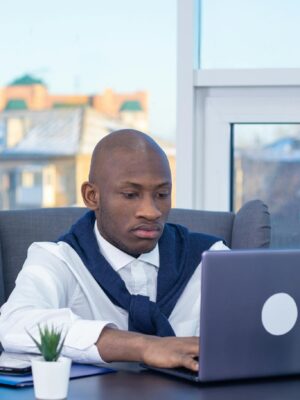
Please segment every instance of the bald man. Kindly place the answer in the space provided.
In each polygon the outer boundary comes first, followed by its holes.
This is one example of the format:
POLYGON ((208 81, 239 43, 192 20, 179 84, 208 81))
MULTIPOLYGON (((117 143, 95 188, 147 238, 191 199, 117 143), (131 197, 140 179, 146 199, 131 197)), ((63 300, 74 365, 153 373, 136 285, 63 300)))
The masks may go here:
POLYGON ((122 130, 111 133, 98 143, 93 153, 88 181, 82 184, 82 198, 90 211, 72 226, 70 230, 55 243, 35 243, 29 248, 28 256, 16 282, 16 287, 1 310, 0 325, 0 340, 7 351, 35 352, 34 345, 26 331, 37 337, 37 325, 45 323, 65 328, 66 334, 63 354, 79 362, 140 361, 156 367, 175 367, 182 366, 196 371, 199 365, 195 359, 199 351, 200 277, 201 254, 204 250, 227 248, 218 238, 202 234, 191 234, 185 227, 165 223, 171 206, 171 192, 172 186, 170 168, 165 152, 148 136, 135 130, 122 130))

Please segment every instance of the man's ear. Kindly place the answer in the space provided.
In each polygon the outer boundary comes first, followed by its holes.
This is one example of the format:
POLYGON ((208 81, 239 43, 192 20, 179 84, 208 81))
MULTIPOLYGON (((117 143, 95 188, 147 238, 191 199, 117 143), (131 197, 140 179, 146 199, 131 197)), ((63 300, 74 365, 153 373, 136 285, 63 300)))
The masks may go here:
POLYGON ((84 182, 81 187, 81 191, 83 200, 86 206, 87 207, 92 210, 95 211, 99 209, 100 197, 99 191, 97 189, 95 185, 89 182, 84 182))

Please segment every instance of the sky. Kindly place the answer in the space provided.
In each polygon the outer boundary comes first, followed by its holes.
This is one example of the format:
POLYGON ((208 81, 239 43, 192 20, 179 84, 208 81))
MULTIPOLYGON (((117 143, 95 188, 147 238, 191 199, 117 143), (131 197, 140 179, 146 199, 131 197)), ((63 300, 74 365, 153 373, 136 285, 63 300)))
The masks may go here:
POLYGON ((84 0, 47 0, 39 1, 35 0, 17 1, 0 0, 0 88, 25 73, 30 73, 44 80, 51 93, 89 94, 100 93, 108 87, 118 92, 129 92, 139 90, 149 91, 149 101, 150 129, 153 134, 168 139, 175 139, 176 73, 176 0, 84 0))
POLYGON ((202 68, 291 68, 300 67, 300 53, 298 49, 300 34, 300 0, 202 0, 201 46, 202 50, 201 60, 202 68))
MULTIPOLYGON (((128 92, 146 89, 149 93, 150 132, 163 138, 175 140, 176 116, 176 46, 177 0, 42 0, 0 0, 0 87, 26 73, 30 73, 46 82, 51 93, 88 94, 100 93, 108 87, 118 92, 128 92)), ((300 36, 300 0, 202 0, 201 43, 201 68, 255 68, 278 67, 300 67, 300 53, 298 49, 298 40, 300 36)))

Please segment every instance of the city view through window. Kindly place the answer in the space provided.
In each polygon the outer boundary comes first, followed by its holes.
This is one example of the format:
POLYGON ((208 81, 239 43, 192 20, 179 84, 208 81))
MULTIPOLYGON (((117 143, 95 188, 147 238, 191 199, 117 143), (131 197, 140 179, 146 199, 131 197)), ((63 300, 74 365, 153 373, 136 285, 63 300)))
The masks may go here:
POLYGON ((95 144, 103 137, 112 131, 125 128, 138 129, 151 135, 163 147, 170 161, 175 186, 175 162, 176 158, 175 141, 175 130, 176 8, 176 3, 169 0, 162 3, 157 0, 143 6, 136 0, 129 0, 126 4, 116 0, 108 2, 89 0, 84 3, 67 1, 62 3, 55 0, 41 5, 35 0, 30 0, 25 4, 20 4, 18 14, 11 3, 3 5, 0 17, 0 34, 7 39, 1 50, 3 63, 0 79, 0 209, 12 209, 82 205, 80 190, 81 183, 87 179, 90 157, 95 144), (154 31, 150 15, 156 20, 154 31))
POLYGON ((299 247, 300 239, 299 219, 300 214, 300 124, 233 124, 232 130, 234 162, 232 197, 235 212, 247 201, 256 198, 263 200, 268 205, 271 216, 272 247, 299 247))

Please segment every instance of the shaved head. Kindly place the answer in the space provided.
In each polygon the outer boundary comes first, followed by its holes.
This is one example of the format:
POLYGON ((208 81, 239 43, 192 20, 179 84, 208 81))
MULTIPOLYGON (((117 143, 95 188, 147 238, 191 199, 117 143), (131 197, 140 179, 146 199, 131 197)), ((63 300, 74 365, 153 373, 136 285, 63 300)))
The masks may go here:
POLYGON ((124 153, 133 155, 137 153, 144 154, 152 153, 154 152, 168 163, 166 155, 159 145, 149 136, 139 131, 131 129, 123 129, 111 133, 98 142, 93 152, 92 157, 89 175, 89 181, 94 182, 96 178, 100 178, 108 162, 108 159, 115 156, 124 153))
POLYGON ((151 251, 155 246, 161 235, 171 206, 171 192, 172 184, 170 168, 166 154, 152 138, 140 131, 126 129, 113 132, 106 136, 96 145, 92 157, 89 177, 89 181, 82 184, 82 194, 86 206, 95 211, 98 230, 105 239, 119 249, 134 256, 151 251))

